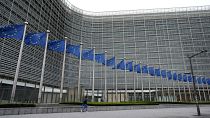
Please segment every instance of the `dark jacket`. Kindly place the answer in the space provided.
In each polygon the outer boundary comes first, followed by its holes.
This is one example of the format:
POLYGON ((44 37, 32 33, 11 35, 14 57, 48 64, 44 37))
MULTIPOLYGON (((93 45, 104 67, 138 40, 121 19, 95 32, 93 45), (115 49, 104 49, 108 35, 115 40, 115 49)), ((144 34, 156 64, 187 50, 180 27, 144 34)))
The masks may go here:
POLYGON ((83 99, 83 104, 87 104, 88 99, 86 98, 83 99))

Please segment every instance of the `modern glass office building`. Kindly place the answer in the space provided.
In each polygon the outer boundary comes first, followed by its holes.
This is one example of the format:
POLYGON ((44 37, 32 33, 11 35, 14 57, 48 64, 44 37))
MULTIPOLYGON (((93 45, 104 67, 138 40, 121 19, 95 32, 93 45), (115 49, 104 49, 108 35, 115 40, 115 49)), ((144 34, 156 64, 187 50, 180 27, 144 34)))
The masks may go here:
MULTIPOLYGON (((180 73, 190 73, 190 63, 187 57, 199 52, 204 49, 208 51, 192 59, 194 74, 199 77, 210 78, 210 55, 209 51, 210 45, 210 6, 205 6, 181 8, 152 9, 144 10, 123 11, 109 12, 91 12, 82 10, 76 7, 64 0, 2 0, 0 3, 0 25, 17 24, 25 22, 29 22, 27 32, 43 32, 49 29, 51 32, 48 39, 61 39, 68 37, 67 42, 78 46, 82 41, 83 45, 83 49, 90 49, 95 47, 95 53, 102 53, 107 51, 107 59, 116 56, 116 64, 125 58, 126 62, 131 61, 135 64, 147 65, 149 67, 159 68, 163 70, 180 73)), ((81 82, 82 94, 91 96, 92 92, 92 81, 94 75, 95 83, 94 87, 95 93, 95 100, 104 96, 105 81, 104 78, 107 77, 107 101, 125 101, 125 88, 127 88, 128 96, 128 100, 134 100, 134 92, 136 95, 136 100, 147 100, 178 101, 191 101, 193 89, 192 82, 169 80, 165 78, 152 76, 140 73, 139 74, 122 70, 113 69, 91 61, 82 60, 81 75, 81 82)), ((38 46, 32 46, 24 45, 23 53, 18 81, 18 86, 16 96, 16 101, 36 101, 37 97, 43 59, 44 49, 38 46)), ((9 99, 11 92, 11 84, 14 78, 19 52, 20 42, 12 39, 0 39, 0 61, 1 97, 1 101, 9 99)), ((60 78, 61 78, 63 54, 55 52, 48 51, 47 55, 44 79, 43 97, 42 102, 58 102, 59 98, 60 78)), ((79 60, 69 53, 66 57, 64 87, 64 101, 75 101, 77 92, 77 88, 79 69, 79 60)), ((204 101, 210 100, 209 91, 209 85, 203 84, 197 84, 200 100, 204 101)))

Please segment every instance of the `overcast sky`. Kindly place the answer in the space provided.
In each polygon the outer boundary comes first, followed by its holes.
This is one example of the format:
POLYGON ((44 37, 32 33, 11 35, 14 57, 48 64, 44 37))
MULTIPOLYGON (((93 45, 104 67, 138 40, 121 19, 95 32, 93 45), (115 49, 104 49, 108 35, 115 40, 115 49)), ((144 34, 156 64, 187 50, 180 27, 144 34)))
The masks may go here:
POLYGON ((210 0, 66 0, 68 1, 75 6, 81 9, 88 11, 98 12, 103 11, 110 11, 127 10, 132 10, 143 9, 162 8, 181 7, 193 6, 197 6, 210 5, 210 0))

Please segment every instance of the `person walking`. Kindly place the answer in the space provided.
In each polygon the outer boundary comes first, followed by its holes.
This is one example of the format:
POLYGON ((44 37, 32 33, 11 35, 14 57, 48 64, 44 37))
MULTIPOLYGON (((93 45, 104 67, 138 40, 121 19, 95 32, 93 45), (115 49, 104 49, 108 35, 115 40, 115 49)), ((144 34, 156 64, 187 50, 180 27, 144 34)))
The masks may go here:
POLYGON ((82 107, 81 112, 87 112, 88 104, 87 106, 88 99, 86 95, 82 102, 82 107))

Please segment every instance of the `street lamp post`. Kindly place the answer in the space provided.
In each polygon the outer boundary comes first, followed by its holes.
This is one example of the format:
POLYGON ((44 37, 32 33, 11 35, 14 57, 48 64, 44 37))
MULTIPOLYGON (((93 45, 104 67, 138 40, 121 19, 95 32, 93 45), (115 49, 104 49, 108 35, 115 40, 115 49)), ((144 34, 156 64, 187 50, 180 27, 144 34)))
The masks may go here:
POLYGON ((199 117, 201 115, 200 110, 198 99, 198 95, 195 83, 195 80, 192 66, 192 58, 202 53, 207 52, 207 50, 204 50, 200 51, 200 52, 190 56, 188 56, 190 63, 190 67, 193 80, 193 84, 194 94, 196 105, 197 109, 197 113, 199 117))

